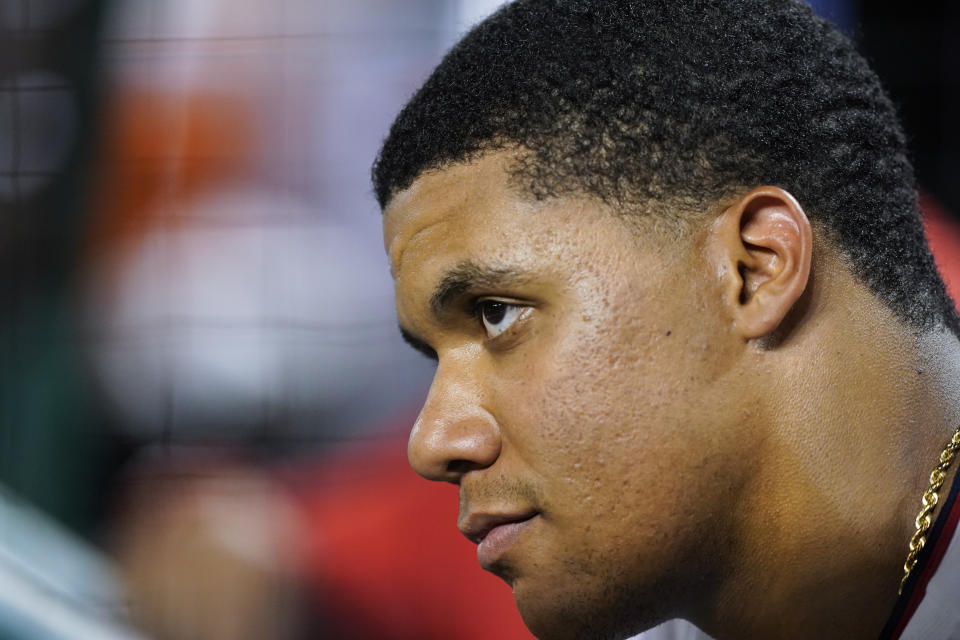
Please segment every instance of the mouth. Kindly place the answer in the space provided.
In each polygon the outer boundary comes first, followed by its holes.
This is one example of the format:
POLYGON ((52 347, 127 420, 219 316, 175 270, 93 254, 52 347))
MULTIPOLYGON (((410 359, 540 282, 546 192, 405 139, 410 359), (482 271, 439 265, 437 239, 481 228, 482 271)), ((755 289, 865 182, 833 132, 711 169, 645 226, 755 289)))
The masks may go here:
POLYGON ((478 561, 484 569, 490 569, 513 545, 524 531, 530 526, 539 514, 536 510, 512 514, 470 514, 460 525, 461 532, 469 539, 478 544, 478 561))

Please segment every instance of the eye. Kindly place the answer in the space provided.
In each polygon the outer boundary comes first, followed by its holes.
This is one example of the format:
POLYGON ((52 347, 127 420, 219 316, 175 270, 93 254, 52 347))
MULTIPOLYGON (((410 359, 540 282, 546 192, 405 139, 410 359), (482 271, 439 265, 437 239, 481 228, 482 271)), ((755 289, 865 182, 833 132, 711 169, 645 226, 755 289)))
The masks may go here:
POLYGON ((481 319, 489 339, 495 338, 510 328, 524 310, 523 306, 513 304, 496 300, 482 300, 477 303, 476 308, 477 313, 481 319))

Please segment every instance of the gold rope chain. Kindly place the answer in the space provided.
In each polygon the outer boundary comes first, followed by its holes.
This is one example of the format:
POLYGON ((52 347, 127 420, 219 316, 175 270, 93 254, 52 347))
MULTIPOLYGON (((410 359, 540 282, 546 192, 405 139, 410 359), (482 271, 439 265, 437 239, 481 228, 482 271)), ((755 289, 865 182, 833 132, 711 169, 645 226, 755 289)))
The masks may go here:
POLYGON ((957 455, 960 450, 960 428, 958 428, 940 455, 939 463, 932 472, 930 476, 930 485, 923 495, 922 502, 923 506, 915 521, 916 531, 909 542, 909 551, 904 566, 904 574, 898 590, 898 595, 902 593, 903 588, 917 562, 918 556, 926 542, 926 535, 932 524, 932 514, 939 500, 938 492, 944 483, 945 473, 957 455))

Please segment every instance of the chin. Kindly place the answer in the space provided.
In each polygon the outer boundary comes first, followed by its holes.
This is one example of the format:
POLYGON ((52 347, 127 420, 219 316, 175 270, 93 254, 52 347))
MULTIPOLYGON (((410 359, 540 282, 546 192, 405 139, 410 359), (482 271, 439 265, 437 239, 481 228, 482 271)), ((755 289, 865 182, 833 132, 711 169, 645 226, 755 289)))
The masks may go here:
POLYGON ((586 594, 558 594, 546 589, 538 590, 534 593, 526 593, 521 587, 514 590, 515 600, 524 623, 538 640, 623 640, 653 627, 663 621, 642 614, 635 605, 627 606, 612 606, 596 595, 586 594))

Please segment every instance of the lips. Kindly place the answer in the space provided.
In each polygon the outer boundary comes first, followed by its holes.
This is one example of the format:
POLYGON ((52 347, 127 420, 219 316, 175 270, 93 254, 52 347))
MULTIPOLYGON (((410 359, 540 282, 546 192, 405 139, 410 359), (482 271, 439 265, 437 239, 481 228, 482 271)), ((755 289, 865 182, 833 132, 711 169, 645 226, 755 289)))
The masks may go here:
POLYGON ((533 511, 508 514, 471 514, 460 523, 460 530, 469 539, 478 544, 478 560, 483 568, 488 568, 497 562, 513 545, 524 531, 530 526, 539 513, 533 511))

